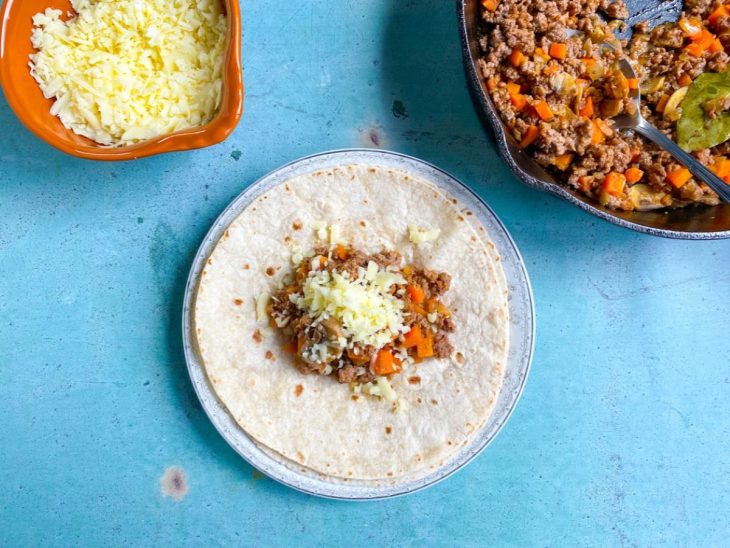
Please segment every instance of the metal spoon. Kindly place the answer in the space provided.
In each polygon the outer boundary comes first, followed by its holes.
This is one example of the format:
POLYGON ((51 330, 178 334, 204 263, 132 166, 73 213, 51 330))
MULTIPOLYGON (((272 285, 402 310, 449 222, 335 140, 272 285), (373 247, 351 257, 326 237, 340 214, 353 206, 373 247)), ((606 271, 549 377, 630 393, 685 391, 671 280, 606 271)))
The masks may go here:
MULTIPOLYGON (((717 176, 691 155, 682 149, 673 141, 642 117, 640 110, 640 90, 631 92, 631 97, 635 105, 632 113, 626 112, 612 119, 617 129, 630 129, 635 131, 656 144, 668 152, 678 161, 682 164, 696 177, 705 183, 713 190, 726 202, 730 203, 730 186, 717 176)), ((626 78, 637 78, 634 70, 630 63, 625 59, 621 59, 618 66, 626 78)), ((613 49, 613 45, 605 44, 613 49)))

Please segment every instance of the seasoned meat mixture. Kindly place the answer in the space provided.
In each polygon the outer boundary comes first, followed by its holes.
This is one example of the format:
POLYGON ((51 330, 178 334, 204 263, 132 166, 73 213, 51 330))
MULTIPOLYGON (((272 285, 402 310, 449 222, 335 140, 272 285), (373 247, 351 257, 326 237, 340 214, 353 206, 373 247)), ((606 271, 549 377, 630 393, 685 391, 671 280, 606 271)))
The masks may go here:
MULTIPOLYGON (((272 325, 281 329, 287 343, 286 350, 296 356, 295 364, 301 372, 333 376, 341 383, 362 384, 371 382, 380 377, 399 373, 406 362, 417 362, 430 357, 449 358, 454 350, 447 335, 456 329, 448 308, 440 301, 451 285, 451 276, 444 272, 437 272, 413 265, 402 266, 403 260, 399 253, 391 250, 369 255, 357 249, 340 245, 332 249, 324 247, 315 250, 314 256, 303 259, 283 286, 271 297, 267 309, 272 325), (354 301, 364 298, 384 300, 402 323, 399 330, 390 325, 381 345, 364 344, 348 326, 331 311, 337 307, 321 308, 325 312, 313 313, 312 308, 317 304, 321 307, 322 295, 349 291, 345 298, 354 301), (369 297, 361 297, 364 292, 373 290, 373 285, 378 283, 381 294, 372 293, 369 297), (390 279, 391 283, 378 282, 378 275, 390 279), (313 288, 321 290, 321 294, 312 297, 313 288)), ((349 317, 346 310, 342 317, 349 317)))
MULTIPOLYGON (((504 122, 521 147, 558 180, 610 208, 629 210, 679 207, 695 203, 714 205, 720 201, 714 192, 696 179, 667 153, 632 132, 619 132, 613 128, 612 118, 635 107, 629 96, 633 90, 640 89, 642 95, 641 112, 648 120, 674 139, 682 101, 693 81, 704 72, 725 72, 729 58, 725 48, 730 47, 730 10, 716 0, 686 0, 682 17, 677 24, 666 24, 650 30, 646 24, 637 25, 631 43, 614 39, 613 34, 628 14, 622 0, 483 0, 484 34, 481 41, 483 56, 479 62, 488 90, 504 122), (629 80, 618 69, 617 60, 624 55, 629 56, 638 78, 629 80), (605 42, 615 45, 607 49, 605 42)), ((713 148, 694 152, 697 158, 723 178, 730 165, 725 156, 730 150, 727 142, 713 148)), ((722 101, 704 106, 708 116, 717 116, 730 106, 722 101)))

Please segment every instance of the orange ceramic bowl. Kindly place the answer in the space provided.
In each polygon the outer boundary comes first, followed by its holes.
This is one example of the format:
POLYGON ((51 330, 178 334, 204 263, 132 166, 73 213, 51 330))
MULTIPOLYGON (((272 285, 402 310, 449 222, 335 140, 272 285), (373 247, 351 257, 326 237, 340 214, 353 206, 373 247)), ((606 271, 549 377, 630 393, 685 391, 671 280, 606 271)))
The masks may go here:
POLYGON ((112 148, 100 145, 65 128, 57 117, 50 115, 53 99, 45 99, 38 85, 29 72, 29 55, 34 52, 31 42, 32 16, 50 7, 66 12, 71 10, 70 0, 5 0, 0 13, 0 81, 9 104, 21 121, 35 134, 49 144, 69 154, 82 158, 111 161, 135 159, 162 153, 200 148, 218 143, 226 139, 234 129, 242 115, 244 92, 241 57, 241 18, 238 0, 223 0, 228 18, 228 35, 227 50, 223 75, 223 91, 221 108, 216 118, 206 125, 162 136, 129 146, 112 148))

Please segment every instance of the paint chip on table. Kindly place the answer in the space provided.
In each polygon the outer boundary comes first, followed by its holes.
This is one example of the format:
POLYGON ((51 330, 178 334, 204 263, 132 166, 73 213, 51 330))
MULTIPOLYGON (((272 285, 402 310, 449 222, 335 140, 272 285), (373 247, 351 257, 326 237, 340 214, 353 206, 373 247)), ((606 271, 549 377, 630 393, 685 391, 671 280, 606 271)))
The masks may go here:
POLYGON ((166 469, 160 480, 161 491, 164 496, 173 498, 176 502, 180 502, 188 493, 188 485, 186 475, 183 469, 177 466, 171 466, 166 469))

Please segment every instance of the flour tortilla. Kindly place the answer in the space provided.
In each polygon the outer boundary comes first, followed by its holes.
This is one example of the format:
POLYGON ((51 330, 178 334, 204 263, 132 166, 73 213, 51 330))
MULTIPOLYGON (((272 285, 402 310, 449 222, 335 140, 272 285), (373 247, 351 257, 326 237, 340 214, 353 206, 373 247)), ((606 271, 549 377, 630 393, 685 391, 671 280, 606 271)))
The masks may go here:
POLYGON ((508 292, 502 267, 484 229, 462 205, 425 180, 400 170, 374 166, 349 165, 295 177, 258 198, 232 223, 212 253, 201 276, 195 304, 194 319, 198 350, 214 391, 241 427, 260 444, 296 463, 330 477, 364 480, 380 480, 428 474, 452 457, 468 443, 489 418, 501 387, 509 341, 508 292), (362 397, 354 401, 348 387, 329 377, 301 374, 292 364, 292 356, 281 351, 281 339, 274 331, 260 339, 255 332, 268 332, 265 324, 257 322, 254 300, 265 292, 273 292, 282 276, 291 270, 292 255, 316 246, 316 223, 338 224, 345 240, 370 253, 392 248, 404 255, 406 261, 453 275, 452 286, 443 299, 452 312, 457 329, 449 338, 463 359, 429 359, 391 380, 403 408, 396 412, 388 401, 362 397), (412 224, 442 230, 437 240, 416 246, 408 238, 408 226, 412 224), (419 376, 422 382, 413 385, 408 378, 419 376))

